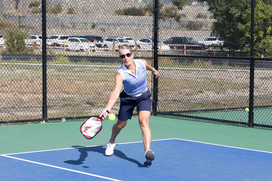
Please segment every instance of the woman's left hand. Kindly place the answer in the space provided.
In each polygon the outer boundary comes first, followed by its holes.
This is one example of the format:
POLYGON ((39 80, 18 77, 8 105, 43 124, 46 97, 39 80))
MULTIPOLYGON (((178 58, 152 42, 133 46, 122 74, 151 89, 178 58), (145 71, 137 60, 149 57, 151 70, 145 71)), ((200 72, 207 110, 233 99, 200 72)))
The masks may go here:
POLYGON ((156 78, 160 77, 159 76, 159 71, 158 70, 154 70, 153 72, 152 70, 152 73, 155 77, 156 78))

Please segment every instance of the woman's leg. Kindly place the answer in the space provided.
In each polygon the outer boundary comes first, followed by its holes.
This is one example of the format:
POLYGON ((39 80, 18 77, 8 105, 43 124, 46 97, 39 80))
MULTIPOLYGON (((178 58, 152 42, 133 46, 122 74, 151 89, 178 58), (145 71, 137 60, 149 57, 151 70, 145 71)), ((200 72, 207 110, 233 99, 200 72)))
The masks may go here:
POLYGON ((118 120, 116 124, 114 124, 114 126, 112 128, 112 134, 108 144, 107 143, 107 147, 105 151, 105 155, 108 156, 112 156, 114 153, 114 149, 116 145, 115 140, 117 136, 120 132, 122 129, 123 128, 124 128, 127 122, 128 121, 122 121, 118 120))
POLYGON ((109 141, 110 143, 114 143, 117 136, 124 127, 126 126, 127 122, 128 121, 122 121, 118 120, 114 126, 112 128, 112 133, 111 137, 109 141))
POLYGON ((151 142, 152 134, 151 136, 151 131, 149 125, 149 123, 150 111, 140 111, 138 115, 139 123, 142 133, 142 137, 144 145, 145 152, 149 150, 150 150, 151 142))

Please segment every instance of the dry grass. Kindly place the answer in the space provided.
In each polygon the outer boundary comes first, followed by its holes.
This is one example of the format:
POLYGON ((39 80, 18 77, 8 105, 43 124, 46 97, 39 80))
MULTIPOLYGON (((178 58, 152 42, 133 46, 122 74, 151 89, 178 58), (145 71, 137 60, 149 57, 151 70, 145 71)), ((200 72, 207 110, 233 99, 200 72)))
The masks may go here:
MULTIPOLYGON (((187 69, 182 69, 181 65, 176 65, 180 68, 172 69, 160 68, 161 77, 159 79, 159 111, 172 111, 234 107, 247 106, 249 93, 249 71, 237 71, 215 70, 201 69, 197 70, 187 69)), ((110 64, 112 65, 98 64, 92 65, 72 64, 58 65, 48 64, 47 78, 48 117, 68 117, 94 115, 98 115, 105 105, 114 86, 114 79, 117 69, 120 64, 110 64)), ((0 79, 1 83, 0 88, 0 121, 42 118, 42 66, 39 64, 15 64, 1 64, 0 71, 0 79)), ((271 82, 272 78, 272 73, 266 72, 256 72, 255 88, 256 102, 260 105, 272 105, 272 86, 271 82)), ((148 72, 148 86, 152 92, 152 78, 150 72, 148 72)), ((117 103, 112 111, 117 114, 119 104, 117 103)))

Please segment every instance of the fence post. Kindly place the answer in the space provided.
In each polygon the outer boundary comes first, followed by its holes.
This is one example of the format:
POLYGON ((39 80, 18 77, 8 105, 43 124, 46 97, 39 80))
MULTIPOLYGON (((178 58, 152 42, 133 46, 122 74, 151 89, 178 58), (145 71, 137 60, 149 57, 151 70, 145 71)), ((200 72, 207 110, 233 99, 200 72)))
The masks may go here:
POLYGON ((115 55, 115 42, 113 42, 113 48, 112 46, 113 55, 115 55))
POLYGON ((254 125, 254 112, 253 108, 254 104, 254 68, 255 64, 254 53, 254 28, 255 24, 254 17, 255 4, 255 0, 251 0, 251 40, 250 45, 251 43, 250 56, 250 82, 249 99, 249 110, 248 121, 248 125, 249 127, 253 127, 254 125))
MULTIPOLYGON (((154 38, 154 47, 153 45, 154 53, 154 68, 158 70, 158 22, 159 4, 159 0, 154 0, 154 26, 153 24, 154 32, 153 36, 154 38)), ((158 78, 157 80, 154 76, 153 80, 154 80, 153 90, 153 94, 152 111, 153 115, 156 116, 157 114, 157 110, 158 92, 158 78)))
POLYGON ((42 0, 42 74, 42 81, 43 85, 42 89, 43 95, 42 115, 42 119, 45 123, 46 122, 48 121, 47 116, 47 66, 46 68, 47 63, 47 59, 46 44, 46 0, 42 0))

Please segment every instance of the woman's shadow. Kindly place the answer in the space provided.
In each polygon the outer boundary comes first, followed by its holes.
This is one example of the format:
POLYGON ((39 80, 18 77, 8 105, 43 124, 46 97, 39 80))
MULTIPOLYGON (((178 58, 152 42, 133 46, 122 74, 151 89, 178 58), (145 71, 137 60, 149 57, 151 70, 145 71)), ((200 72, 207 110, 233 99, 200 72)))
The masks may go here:
MULTIPOLYGON (((70 160, 64 161, 65 163, 74 165, 78 165, 83 164, 85 160, 88 156, 88 152, 95 152, 100 153, 104 155, 105 151, 105 147, 104 149, 103 146, 87 147, 76 146, 72 146, 72 148, 78 149, 78 150, 80 154, 78 159, 76 160, 70 160)), ((140 167, 146 167, 146 166, 142 164, 138 161, 132 158, 127 157, 123 152, 115 148, 114 153, 114 155, 118 157, 119 158, 124 159, 133 163, 137 164, 139 168, 140 167)))

